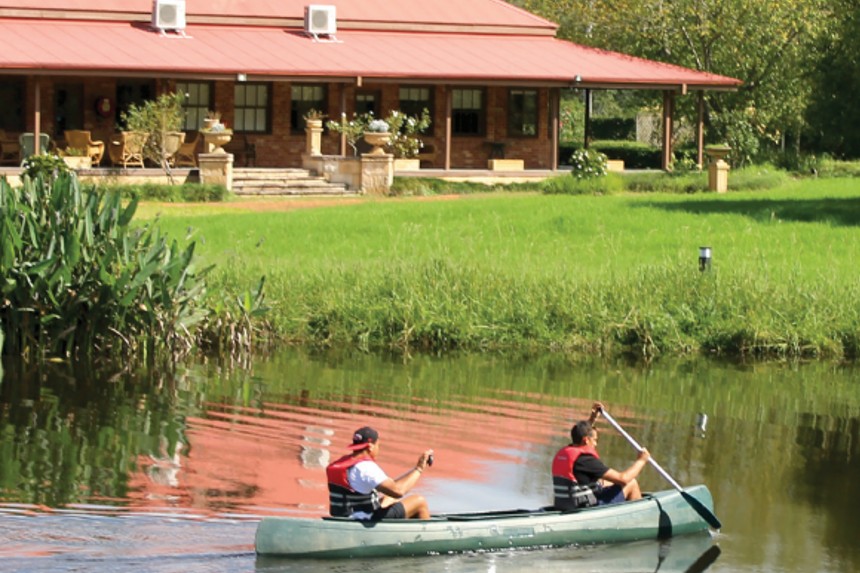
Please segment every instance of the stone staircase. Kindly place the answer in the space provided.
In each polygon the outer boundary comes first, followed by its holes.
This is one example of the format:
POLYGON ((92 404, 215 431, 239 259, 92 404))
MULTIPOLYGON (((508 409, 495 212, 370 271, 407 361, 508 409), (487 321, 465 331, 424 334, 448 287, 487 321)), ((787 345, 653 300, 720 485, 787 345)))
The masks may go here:
POLYGON ((233 193, 243 196, 254 195, 280 196, 321 195, 355 195, 356 193, 347 189, 346 185, 327 182, 323 177, 311 175, 309 171, 297 168, 233 168, 233 193))

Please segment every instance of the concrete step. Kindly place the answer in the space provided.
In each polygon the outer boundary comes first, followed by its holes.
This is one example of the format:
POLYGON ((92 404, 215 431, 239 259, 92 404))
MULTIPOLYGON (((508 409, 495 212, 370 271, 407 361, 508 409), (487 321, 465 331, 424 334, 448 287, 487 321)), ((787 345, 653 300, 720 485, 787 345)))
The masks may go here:
POLYGON ((307 170, 292 168, 240 168, 233 171, 233 192, 238 195, 265 195, 272 196, 283 195, 287 196, 306 195, 339 195, 356 194, 341 184, 333 184, 328 182, 322 177, 311 175, 307 170))

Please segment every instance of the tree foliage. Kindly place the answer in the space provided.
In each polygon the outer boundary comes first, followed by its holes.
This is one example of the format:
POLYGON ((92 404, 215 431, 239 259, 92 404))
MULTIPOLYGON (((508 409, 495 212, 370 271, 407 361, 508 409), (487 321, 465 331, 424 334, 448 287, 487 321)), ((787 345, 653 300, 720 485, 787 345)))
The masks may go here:
POLYGON ((813 93, 807 117, 810 128, 810 137, 813 145, 841 157, 860 158, 860 132, 856 129, 860 122, 860 109, 857 105, 857 95, 860 91, 860 42, 860 0, 842 0, 833 6, 841 15, 841 19, 831 32, 820 39, 819 62, 813 73, 813 82, 817 89, 813 93))
POLYGON ((178 92, 163 94, 154 100, 147 100, 139 105, 131 104, 126 112, 122 113, 122 120, 129 130, 147 133, 148 137, 143 151, 145 157, 162 168, 168 176, 172 178, 169 163, 167 159, 172 153, 168 148, 169 135, 180 131, 182 127, 184 94, 178 92))
MULTIPOLYGON (((518 4, 560 24, 559 36, 580 43, 741 79, 744 85, 734 94, 708 93, 708 114, 732 114, 716 125, 736 126, 739 119, 747 123, 761 141, 779 142, 789 133, 798 134, 804 126, 805 113, 811 94, 810 74, 818 58, 821 38, 832 24, 835 15, 830 3, 822 0, 620 0, 519 0, 518 4)), ((726 132, 715 135, 725 140, 726 132)))

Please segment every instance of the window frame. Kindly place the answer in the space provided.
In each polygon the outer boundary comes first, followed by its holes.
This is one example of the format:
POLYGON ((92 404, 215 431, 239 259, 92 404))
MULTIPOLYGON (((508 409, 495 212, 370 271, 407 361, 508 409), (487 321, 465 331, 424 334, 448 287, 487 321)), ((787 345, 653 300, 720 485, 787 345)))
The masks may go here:
POLYGON ((452 126, 451 130, 452 136, 463 137, 483 137, 486 132, 486 116, 487 112, 486 107, 486 89, 479 87, 458 87, 451 90, 451 112, 452 126), (469 92, 470 97, 476 94, 480 95, 480 103, 477 108, 471 107, 465 107, 457 108, 455 102, 457 92, 469 92), (463 124, 466 123, 475 123, 474 129, 465 130, 463 124), (468 116, 474 116, 473 119, 468 116))
POLYGON ((356 114, 361 115, 372 111, 373 116, 379 118, 382 116, 381 109, 382 91, 378 90, 362 89, 357 89, 354 96, 354 110, 356 114), (375 110, 359 109, 359 97, 368 97, 372 99, 375 110))
POLYGON ((304 133, 305 127, 303 120, 304 115, 312 108, 324 114, 328 114, 328 85, 319 83, 295 83, 290 86, 290 132, 295 135, 304 133), (321 99, 296 99, 296 93, 297 87, 304 92, 304 88, 321 88, 321 99), (296 105, 300 101, 303 105, 296 105))
POLYGON ((510 88, 508 94, 508 102, 507 133, 508 137, 529 138, 536 138, 539 134, 539 119, 540 111, 539 107, 540 97, 539 90, 535 88, 510 88), (534 132, 528 133, 522 129, 527 123, 526 113, 533 114, 531 125, 533 126, 534 132), (515 98, 517 94, 523 94, 523 109, 515 110, 515 98), (525 104, 525 99, 530 93, 533 97, 531 104, 532 109, 528 110, 525 104), (519 125, 519 129, 514 129, 515 125, 519 125))
MULTIPOLYGON (((235 133, 252 134, 271 134, 272 130, 272 106, 273 86, 271 82, 238 82, 234 84, 233 117, 233 125, 231 127, 235 133), (263 88, 265 95, 265 102, 261 104, 255 102, 253 105, 239 105, 239 97, 238 90, 252 88, 263 88), (254 127, 250 128, 246 125, 243 118, 240 126, 240 115, 244 116, 244 113, 240 114, 240 110, 244 112, 249 110, 253 111, 255 116, 262 112, 264 116, 262 123, 262 127, 257 127, 257 120, 253 121, 254 127)), ((256 99, 259 99, 259 93, 256 99)))
POLYGON ((122 78, 117 83, 115 89, 116 112, 115 117, 115 121, 118 126, 124 126, 122 119, 122 114, 127 112, 131 105, 141 105, 148 101, 154 100, 156 96, 156 86, 154 80, 144 79, 122 78))
POLYGON ((214 109, 213 103, 214 97, 214 83, 206 81, 178 81, 176 84, 176 91, 185 94, 191 93, 188 89, 181 90, 182 86, 190 87, 194 86, 207 88, 208 96, 204 104, 202 100, 196 102, 190 103, 190 98, 183 98, 182 111, 183 109, 182 131, 197 131, 201 129, 204 123, 203 121, 207 116, 209 111, 214 109), (196 122, 190 121, 192 117, 197 118, 196 122))
POLYGON ((434 114, 435 104, 434 96, 435 92, 433 86, 421 85, 405 85, 398 88, 398 99, 399 111, 407 115, 416 117, 420 117, 422 112, 426 107, 432 119, 434 114), (427 90, 427 100, 417 99, 403 99, 403 90, 427 90), (403 102, 411 102, 406 105, 403 102))

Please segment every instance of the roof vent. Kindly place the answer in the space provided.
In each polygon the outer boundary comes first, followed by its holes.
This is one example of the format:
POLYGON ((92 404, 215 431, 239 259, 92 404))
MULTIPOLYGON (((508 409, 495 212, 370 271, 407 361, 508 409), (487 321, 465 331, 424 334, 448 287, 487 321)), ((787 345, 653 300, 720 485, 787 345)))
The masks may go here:
POLYGON ((333 5, 309 5, 305 7, 304 22, 305 32, 319 42, 319 35, 329 36, 333 39, 337 31, 336 16, 336 7, 333 5))
POLYGON ((186 0, 153 0, 152 21, 152 26, 163 33, 167 31, 176 31, 181 34, 186 26, 186 0))

